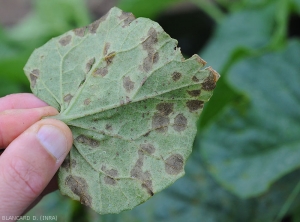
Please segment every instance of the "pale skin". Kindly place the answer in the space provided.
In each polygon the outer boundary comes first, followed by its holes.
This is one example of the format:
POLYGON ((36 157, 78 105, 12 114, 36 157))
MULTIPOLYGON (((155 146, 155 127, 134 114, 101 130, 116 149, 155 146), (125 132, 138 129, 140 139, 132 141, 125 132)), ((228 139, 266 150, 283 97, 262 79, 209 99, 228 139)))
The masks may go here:
POLYGON ((0 216, 21 216, 41 200, 44 195, 57 189, 56 173, 72 146, 72 134, 69 128, 63 122, 53 119, 42 119, 43 117, 56 115, 58 112, 55 108, 51 107, 33 95, 27 93, 15 94, 0 98, 0 195, 0 216))

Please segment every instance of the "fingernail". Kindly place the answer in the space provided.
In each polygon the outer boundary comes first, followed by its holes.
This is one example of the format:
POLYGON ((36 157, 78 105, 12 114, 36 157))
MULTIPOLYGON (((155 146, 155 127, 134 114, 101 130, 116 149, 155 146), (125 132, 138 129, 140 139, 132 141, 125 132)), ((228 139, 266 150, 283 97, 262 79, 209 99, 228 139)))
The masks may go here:
POLYGON ((57 128, 51 125, 43 125, 39 130, 37 134, 37 137, 40 142, 46 150, 58 160, 67 152, 67 140, 64 134, 57 128))

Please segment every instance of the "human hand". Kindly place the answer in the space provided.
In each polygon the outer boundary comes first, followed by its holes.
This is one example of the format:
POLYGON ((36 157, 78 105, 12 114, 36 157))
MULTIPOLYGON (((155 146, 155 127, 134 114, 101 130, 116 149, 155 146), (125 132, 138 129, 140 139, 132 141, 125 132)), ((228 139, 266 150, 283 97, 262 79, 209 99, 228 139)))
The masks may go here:
POLYGON ((57 188, 57 183, 55 174, 61 164, 72 146, 72 134, 69 128, 63 122, 53 119, 40 119, 45 116, 50 116, 58 114, 57 110, 43 102, 31 94, 13 94, 0 99, 0 197, 0 216, 20 216, 38 202, 43 196, 57 188), (2 149, 6 150, 1 154, 2 149))

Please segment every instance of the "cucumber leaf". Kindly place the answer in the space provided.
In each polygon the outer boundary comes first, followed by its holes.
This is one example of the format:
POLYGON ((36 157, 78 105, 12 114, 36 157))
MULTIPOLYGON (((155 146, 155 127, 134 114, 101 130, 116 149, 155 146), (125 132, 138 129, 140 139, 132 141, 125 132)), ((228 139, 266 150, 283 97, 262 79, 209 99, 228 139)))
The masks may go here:
POLYGON ((30 82, 33 93, 61 112, 53 118, 63 121, 71 128, 74 139, 73 148, 59 171, 59 186, 62 193, 92 208, 100 214, 115 213, 132 208, 140 204, 184 175, 184 166, 191 151, 197 129, 196 122, 202 110, 204 102, 208 101, 220 75, 211 68, 201 69, 206 64, 197 54, 185 61, 175 40, 169 37, 157 23, 145 18, 135 19, 131 13, 126 13, 117 8, 113 8, 104 16, 87 27, 75 29, 51 40, 32 54, 24 69, 30 82))

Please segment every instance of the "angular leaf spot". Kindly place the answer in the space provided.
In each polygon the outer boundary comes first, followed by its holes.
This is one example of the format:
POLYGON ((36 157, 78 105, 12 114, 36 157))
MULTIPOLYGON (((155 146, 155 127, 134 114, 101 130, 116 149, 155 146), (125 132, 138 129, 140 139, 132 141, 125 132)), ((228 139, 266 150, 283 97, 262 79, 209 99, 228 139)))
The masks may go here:
POLYGON ((184 131, 186 129, 187 125, 187 119, 183 114, 179 114, 175 117, 174 121, 174 125, 173 126, 174 130, 178 131, 179 132, 184 131))
POLYGON ((91 101, 91 100, 92 99, 88 98, 84 100, 84 105, 89 105, 91 101))
POLYGON ((131 80, 129 76, 127 76, 123 78, 123 87, 125 88, 126 92, 130 93, 134 88, 134 82, 132 81, 131 80))
POLYGON ((72 36, 70 35, 69 35, 62 37, 59 41, 59 42, 62 46, 66 46, 67 45, 71 42, 72 36))
POLYGON ((111 64, 112 63, 114 56, 115 58, 116 53, 114 52, 112 52, 108 54, 105 58, 105 60, 107 64, 107 66, 111 64))
POLYGON ((70 170, 70 169, 75 167, 76 165, 76 160, 74 159, 73 158, 70 162, 70 158, 71 157, 67 156, 61 166, 62 167, 66 169, 66 170, 70 170))
POLYGON ((95 62, 95 58, 96 57, 92 58, 87 62, 86 66, 86 70, 85 70, 87 74, 89 71, 90 71, 95 62))
POLYGON ((192 79, 192 81, 197 82, 199 82, 199 79, 195 76, 193 76, 192 79))
POLYGON ((157 105, 156 108, 160 113, 161 115, 166 116, 167 116, 173 112, 173 110, 174 104, 172 103, 161 103, 157 105))
POLYGON ((142 168, 143 166, 144 156, 143 152, 139 150, 138 153, 139 157, 135 165, 131 171, 130 172, 131 177, 136 178, 142 181, 142 185, 140 185, 144 188, 146 188, 147 193, 151 195, 151 196, 153 195, 153 191, 152 184, 151 175, 149 171, 143 172, 142 168))
POLYGON ((82 134, 83 135, 79 135, 75 140, 80 143, 93 148, 99 147, 100 144, 99 141, 98 141, 94 139, 89 137, 82 134))
POLYGON ((81 27, 83 28, 77 28, 72 31, 74 32, 76 36, 83 37, 85 33, 86 27, 81 27))
POLYGON ((108 176, 105 176, 104 178, 104 182, 109 185, 113 185, 113 186, 117 184, 116 180, 108 176))
POLYGON ((208 63, 207 62, 197 55, 196 54, 196 59, 198 62, 199 63, 203 66, 204 66, 208 63))
POLYGON ((68 104, 69 104, 73 97, 71 94, 66 94, 68 95, 65 95, 63 99, 65 103, 66 102, 68 104))
POLYGON ((108 54, 108 51, 110 47, 110 43, 108 42, 106 42, 104 48, 103 54, 104 56, 108 54))
POLYGON ((88 26, 88 28, 89 32, 93 34, 96 33, 101 23, 105 21, 107 16, 108 15, 104 15, 104 16, 94 22, 88 26))
POLYGON ((154 64, 158 62, 159 60, 159 54, 160 53, 156 52, 153 57, 153 62, 154 64))
POLYGON ((83 178, 75 176, 71 176, 71 175, 67 177, 65 183, 70 189, 73 193, 80 197, 80 202, 85 205, 87 206, 91 206, 92 202, 92 198, 91 197, 88 193, 88 186, 86 182, 83 178))
POLYGON ((174 72, 172 75, 173 82, 174 80, 175 82, 179 80, 181 78, 182 74, 178 72, 174 72))
POLYGON ((103 67, 105 68, 98 68, 94 70, 93 75, 96 76, 102 76, 103 77, 107 75, 108 74, 108 70, 107 67, 103 67))
POLYGON ((158 62, 159 56, 159 55, 156 51, 155 53, 154 44, 156 44, 158 41, 158 34, 154 28, 150 28, 148 32, 148 35, 145 41, 142 43, 143 49, 147 51, 148 55, 144 60, 143 62, 143 66, 142 67, 144 71, 148 72, 151 70, 154 63, 158 62))
POLYGON ((204 107, 203 106, 204 102, 203 101, 195 100, 191 100, 187 102, 186 103, 187 107, 188 107, 190 112, 192 112, 200 109, 204 107))
POLYGON ((212 68, 209 68, 210 73, 209 75, 204 81, 201 85, 202 85, 202 89, 209 91, 213 90, 216 87, 216 83, 219 77, 219 74, 215 72, 212 68))
POLYGON ((37 79, 39 78, 40 72, 38 69, 35 69, 31 71, 30 76, 31 87, 35 87, 37 79))
POLYGON ((142 150, 148 153, 149 154, 153 154, 155 152, 155 148, 152 144, 146 143, 148 144, 141 144, 141 146, 140 146, 142 150))
POLYGON ((155 114, 152 119, 152 129, 154 129, 158 132, 162 133, 167 132, 168 128, 169 123, 170 125, 170 121, 169 117, 165 116, 161 114, 155 114))
POLYGON ((108 176, 113 177, 119 176, 118 175, 118 171, 116 169, 112 169, 108 170, 104 164, 101 168, 101 170, 105 172, 108 176))
POLYGON ((192 91, 187 91, 189 95, 193 97, 197 97, 200 96, 201 92, 201 90, 190 90, 192 91))
POLYGON ((178 174, 183 171, 183 166, 184 162, 183 161, 183 157, 179 154, 174 154, 170 156, 165 160, 165 169, 166 173, 171 174, 169 175, 174 175, 178 174))
POLYGON ((123 20, 124 24, 122 27, 124 28, 125 27, 129 26, 130 23, 136 19, 134 15, 131 13, 126 12, 122 12, 122 13, 119 17, 120 20, 123 20))

